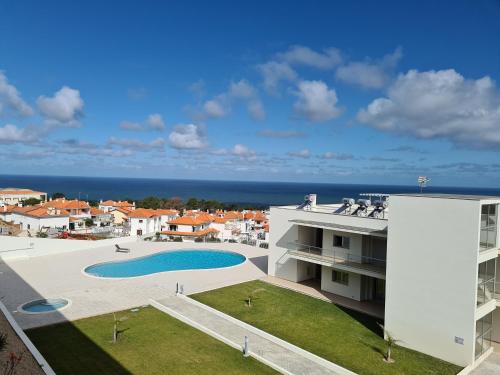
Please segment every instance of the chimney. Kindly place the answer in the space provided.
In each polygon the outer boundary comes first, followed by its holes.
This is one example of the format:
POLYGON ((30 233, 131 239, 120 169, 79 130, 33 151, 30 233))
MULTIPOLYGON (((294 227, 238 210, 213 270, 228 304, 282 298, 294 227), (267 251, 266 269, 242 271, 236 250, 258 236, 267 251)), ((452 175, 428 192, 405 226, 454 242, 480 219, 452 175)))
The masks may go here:
POLYGON ((311 208, 316 208, 317 196, 316 194, 309 194, 310 204, 311 208))

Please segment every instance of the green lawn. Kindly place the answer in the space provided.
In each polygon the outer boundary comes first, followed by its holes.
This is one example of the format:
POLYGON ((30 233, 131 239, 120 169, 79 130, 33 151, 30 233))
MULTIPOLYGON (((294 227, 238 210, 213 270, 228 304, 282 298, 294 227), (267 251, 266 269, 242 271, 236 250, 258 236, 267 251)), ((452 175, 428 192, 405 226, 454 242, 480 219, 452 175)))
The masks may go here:
POLYGON ((401 347, 393 348, 393 358, 397 361, 391 365, 383 361, 385 343, 381 335, 381 330, 377 324, 377 319, 298 293, 259 281, 253 281, 191 296, 201 302, 261 329, 335 363, 360 374, 440 374, 456 374, 461 368, 438 359, 401 347), (245 300, 251 292, 259 289, 251 308, 247 307, 245 300))
POLYGON ((251 358, 243 358, 242 353, 211 337, 151 307, 147 307, 135 313, 129 311, 117 313, 118 317, 128 316, 128 319, 119 324, 121 332, 117 343, 112 345, 113 316, 109 314, 35 329, 27 331, 28 335, 58 375, 99 374, 259 374, 275 374, 274 370, 251 358))

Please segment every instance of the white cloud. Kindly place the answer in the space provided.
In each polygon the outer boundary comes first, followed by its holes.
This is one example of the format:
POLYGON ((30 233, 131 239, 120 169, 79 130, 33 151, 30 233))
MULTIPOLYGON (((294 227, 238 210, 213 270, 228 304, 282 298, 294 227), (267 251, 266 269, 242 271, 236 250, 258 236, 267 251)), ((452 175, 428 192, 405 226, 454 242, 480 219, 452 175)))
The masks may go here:
POLYGON ((37 98, 37 104, 41 112, 47 119, 56 121, 62 123, 69 123, 77 120, 78 117, 83 114, 84 101, 81 99, 79 91, 66 86, 64 86, 51 97, 41 96, 37 98))
POLYGON ((351 154, 347 154, 343 153, 339 154, 334 152, 328 151, 330 152, 326 152, 319 156, 322 159, 326 159, 345 160, 350 160, 354 158, 355 157, 351 154))
POLYGON ((317 52, 306 46, 295 45, 290 47, 286 52, 278 53, 277 55, 277 59, 288 63, 291 65, 301 65, 308 66, 319 69, 330 69, 338 65, 342 62, 342 57, 340 51, 335 48, 328 48, 322 52, 317 52))
POLYGON ((175 126, 173 130, 169 136, 169 140, 171 147, 178 149, 198 149, 205 148, 208 144, 206 137, 204 126, 192 124, 181 125, 183 124, 175 126))
POLYGON ((345 65, 339 67, 336 72, 336 78, 342 81, 369 89, 380 89, 388 85, 392 78, 393 70, 397 65, 402 56, 402 50, 398 47, 393 53, 385 56, 379 60, 368 60, 360 62, 350 62, 345 65))
POLYGON ((444 138, 459 146, 475 148, 493 148, 500 149, 500 92, 496 87, 494 82, 487 76, 476 80, 465 78, 454 70, 448 70, 420 72, 414 69, 402 75, 390 86, 386 97, 376 99, 358 113, 358 121, 384 131, 410 135, 420 138, 444 138))
POLYGON ((0 71, 0 115, 4 108, 8 108, 12 110, 17 114, 24 116, 29 116, 33 115, 33 111, 31 107, 22 99, 21 95, 15 86, 11 85, 8 80, 4 72, 0 71))
POLYGON ((149 115, 147 121, 148 124, 151 129, 157 130, 161 131, 165 129, 165 124, 163 119, 161 115, 157 113, 155 113, 149 115))
POLYGON ((37 136, 36 132, 26 128, 20 128, 14 125, 10 124, 6 124, 6 125, 0 128, 0 143, 30 143, 36 141, 37 136))
POLYGON ((112 137, 108 141, 108 145, 114 145, 119 146, 130 149, 138 150, 147 151, 155 149, 163 149, 165 142, 163 138, 158 138, 150 142, 145 142, 141 140, 135 139, 127 139, 112 137))
POLYGON ((255 99, 250 101, 247 105, 247 109, 249 113, 253 120, 260 121, 265 120, 266 114, 261 101, 257 99, 255 99))
POLYGON ((205 102, 203 106, 203 111, 206 118, 222 118, 230 113, 233 105, 239 102, 245 102, 246 104, 247 110, 252 118, 259 121, 264 119, 266 115, 262 103, 254 86, 250 84, 247 80, 243 79, 237 82, 231 82, 226 92, 220 94, 212 99, 205 102))
POLYGON ((256 154, 256 152, 250 149, 246 146, 241 144, 237 144, 232 148, 231 152, 232 154, 241 158, 250 159, 251 159, 255 158, 256 154))
POLYGON ((311 155, 309 149, 303 149, 301 150, 295 151, 291 151, 287 153, 289 156, 303 158, 309 158, 311 155))
POLYGON ((298 98, 294 105, 294 110, 297 115, 306 119, 312 122, 325 122, 335 118, 341 114, 341 110, 336 106, 338 99, 334 89, 329 89, 327 85, 322 81, 301 81, 298 85, 298 90, 295 94, 298 98))
POLYGON ((228 92, 229 95, 234 98, 248 99, 253 98, 256 94, 256 92, 254 88, 247 80, 243 79, 237 82, 231 82, 228 92))
POLYGON ((264 87, 268 92, 272 94, 276 94, 278 90, 279 85, 281 81, 295 81, 297 78, 297 73, 292 69, 288 63, 274 61, 270 61, 263 64, 258 65, 257 68, 263 77, 263 83, 264 87))
POLYGON ((203 106, 204 111, 206 115, 210 118, 219 118, 223 117, 228 113, 229 109, 224 102, 223 98, 219 96, 220 97, 210 100, 206 101, 203 106))
POLYGON ((293 130, 289 130, 279 131, 271 129, 265 129, 258 132, 257 131, 257 135, 261 137, 272 138, 302 138, 306 136, 307 135, 303 133, 298 131, 293 130))
POLYGON ((124 121, 120 123, 119 127, 123 130, 135 131, 139 131, 143 130, 143 126, 139 123, 126 121, 124 121))

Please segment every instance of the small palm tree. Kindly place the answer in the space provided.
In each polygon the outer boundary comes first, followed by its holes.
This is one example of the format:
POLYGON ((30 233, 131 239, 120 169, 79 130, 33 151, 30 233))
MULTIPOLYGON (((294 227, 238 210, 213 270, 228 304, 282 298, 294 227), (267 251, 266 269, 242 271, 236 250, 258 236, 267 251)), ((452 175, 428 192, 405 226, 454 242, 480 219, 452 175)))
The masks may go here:
POLYGON ((383 331, 385 340, 387 344, 387 352, 385 357, 384 360, 389 363, 394 363, 395 361, 391 356, 392 347, 397 343, 401 341, 402 340, 395 339, 389 331, 388 332, 382 324, 378 324, 381 328, 383 331))
POLYGON ((112 343, 114 344, 117 342, 118 336, 120 332, 118 329, 120 323, 128 319, 128 317, 126 316, 124 316, 118 319, 115 313, 113 313, 114 322, 113 329, 113 338, 112 343))
POLYGON ((259 288, 254 290, 247 296, 246 303, 247 301, 247 306, 251 308, 252 306, 252 301, 256 299, 256 295, 261 292, 265 291, 265 289, 261 288, 259 288))

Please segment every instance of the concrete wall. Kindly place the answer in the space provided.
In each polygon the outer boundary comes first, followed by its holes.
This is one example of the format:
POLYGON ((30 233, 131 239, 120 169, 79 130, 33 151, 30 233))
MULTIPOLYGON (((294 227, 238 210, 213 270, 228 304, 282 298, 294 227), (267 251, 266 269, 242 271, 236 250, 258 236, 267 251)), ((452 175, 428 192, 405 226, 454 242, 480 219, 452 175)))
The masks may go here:
POLYGON ((82 240, 49 239, 44 238, 0 236, 0 260, 5 259, 11 259, 32 257, 57 254, 107 246, 114 246, 114 244, 121 244, 138 240, 134 236, 92 241, 82 240))
POLYGON ((402 345, 462 366, 472 363, 474 356, 474 343, 480 206, 480 202, 476 200, 445 199, 404 196, 390 196, 390 202, 386 286, 385 327, 396 338, 400 340, 402 345), (463 340, 463 344, 455 342, 455 337, 463 340))
POLYGON ((322 266, 321 279, 321 289, 329 292, 349 298, 359 301, 361 300, 361 275, 354 273, 348 272, 349 276, 348 285, 345 285, 338 283, 332 281, 332 273, 333 269, 330 267, 322 266))

